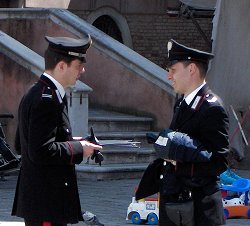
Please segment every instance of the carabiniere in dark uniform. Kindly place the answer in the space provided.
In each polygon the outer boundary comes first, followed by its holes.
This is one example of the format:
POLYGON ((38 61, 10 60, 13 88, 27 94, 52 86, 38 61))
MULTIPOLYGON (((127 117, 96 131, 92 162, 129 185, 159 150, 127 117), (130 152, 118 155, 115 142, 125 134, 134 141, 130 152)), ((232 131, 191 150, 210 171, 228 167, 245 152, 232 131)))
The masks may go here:
POLYGON ((83 160, 82 147, 79 143, 66 142, 72 140, 72 133, 67 112, 67 108, 54 84, 46 77, 42 75, 40 79, 30 90, 22 101, 22 109, 19 113, 19 128, 33 134, 32 136, 24 133, 18 135, 22 144, 21 150, 26 150, 22 155, 21 179, 18 180, 19 188, 17 191, 13 208, 13 213, 18 216, 23 217, 27 219, 36 217, 42 220, 47 219, 53 222, 67 222, 68 220, 72 223, 78 222, 78 220, 82 220, 80 204, 78 197, 77 183, 74 164, 78 164, 83 160), (51 141, 56 142, 50 147, 51 141), (67 141, 57 145, 57 142, 67 141), (29 127, 29 129, 24 129, 21 127, 29 127), (33 140, 27 140, 29 136, 33 140), (32 121, 31 125, 28 121, 32 121), (48 149, 50 154, 48 156, 48 149), (24 115, 29 117, 23 117, 24 115))
MULTIPOLYGON (((63 98, 55 83, 44 73, 37 82, 28 91, 21 100, 18 113, 18 120, 19 122, 16 135, 15 146, 22 158, 22 164, 18 179, 14 202, 13 206, 12 215, 24 218, 25 222, 37 222, 43 225, 43 222, 50 222, 62 225, 69 223, 73 224, 83 220, 81 210, 76 178, 75 165, 81 163, 83 159, 84 150, 80 141, 73 141, 71 128, 67 110, 66 93, 63 98)), ((86 51, 91 43, 90 35, 87 40, 83 39, 59 38, 45 37, 49 44, 48 48, 57 51, 61 54, 74 54, 73 57, 78 56, 85 59, 86 51)))
MULTIPOLYGON (((194 207, 194 223, 190 222, 182 225, 211 226, 224 224, 224 217, 219 187, 217 183, 217 176, 227 169, 227 163, 225 158, 228 152, 228 125, 229 123, 227 113, 224 108, 222 102, 209 88, 206 83, 194 97, 189 105, 181 107, 183 96, 178 100, 174 108, 174 115, 169 129, 165 130, 160 133, 155 145, 159 158, 150 164, 146 170, 142 178, 138 189, 136 193, 136 200, 140 199, 156 193, 160 191, 160 226, 170 226, 178 224, 165 224, 166 215, 165 208, 166 203, 179 202, 180 198, 189 199, 191 191, 194 207), (162 146, 158 142, 164 142, 164 137, 167 143, 162 146), (172 159, 172 163, 163 159, 172 159)), ((173 48, 176 52, 171 57, 171 51, 169 51, 169 58, 174 57, 184 60, 187 55, 192 57, 202 53, 185 47, 173 41, 173 48)))

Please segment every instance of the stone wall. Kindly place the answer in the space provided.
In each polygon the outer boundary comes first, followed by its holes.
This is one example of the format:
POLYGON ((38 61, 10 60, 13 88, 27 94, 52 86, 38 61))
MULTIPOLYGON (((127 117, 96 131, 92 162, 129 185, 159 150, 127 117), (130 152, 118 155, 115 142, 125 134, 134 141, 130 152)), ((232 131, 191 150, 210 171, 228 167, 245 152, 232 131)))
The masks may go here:
POLYGON ((236 5, 234 0, 223 0, 218 1, 215 24, 218 24, 214 28, 213 32, 214 40, 213 46, 215 57, 212 62, 210 71, 208 75, 208 81, 215 92, 222 98, 230 116, 230 128, 231 126, 230 143, 231 147, 235 149, 240 156, 245 158, 240 164, 242 168, 250 169, 250 99, 249 91, 250 89, 250 84, 249 80, 250 74, 250 16, 249 12, 250 4, 250 0, 244 0, 238 1, 236 5), (236 113, 242 125, 244 134, 248 142, 247 146, 239 129, 238 123, 233 114, 230 106, 232 106, 236 113))
MULTIPOLYGON (((133 50, 160 66, 164 68, 167 55, 167 41, 172 38, 185 45, 205 51, 211 51, 210 47, 208 47, 195 25, 190 18, 175 15, 174 17, 167 14, 167 7, 173 7, 177 8, 180 3, 178 0, 172 1, 168 0, 158 1, 149 0, 145 1, 140 0, 134 1, 129 0, 125 1, 84 1, 78 4, 73 0, 71 2, 68 9, 72 12, 85 20, 89 21, 89 17, 96 13, 100 16, 99 10, 105 7, 105 14, 111 16, 113 20, 117 23, 119 22, 115 15, 110 12, 114 10, 116 14, 124 18, 128 25, 132 41, 133 50)), ((196 17, 195 19, 209 40, 211 39, 212 25, 212 18, 206 17, 196 17)))
POLYGON ((10 59, 1 54, 0 57, 0 88, 1 92, 0 99, 0 113, 11 113, 14 115, 14 119, 9 119, 1 120, 6 137, 7 142, 13 147, 16 130, 17 125, 17 121, 18 107, 22 97, 26 91, 33 83, 37 81, 37 77, 29 71, 22 67, 18 64, 10 59))
MULTIPOLYGON (((129 113, 146 116, 150 116, 154 118, 154 129, 168 127, 172 114, 172 110, 174 102, 174 96, 170 89, 170 85, 158 77, 154 79, 150 77, 153 73, 165 76, 165 71, 159 67, 119 43, 115 42, 109 37, 102 37, 100 33, 93 27, 85 23, 90 27, 94 41, 92 46, 89 50, 87 56, 88 60, 85 66, 86 71, 81 79, 94 90, 90 95, 90 103, 96 106, 100 106, 107 109, 118 110, 129 113), (130 57, 112 52, 116 50, 120 52, 124 50, 130 57), (105 45, 98 40, 100 37, 105 40, 105 45), (116 44, 116 49, 110 48, 116 44), (157 80, 157 82, 152 82, 152 80, 157 80)), ((15 16, 9 12, 10 19, 2 19, 0 25, 1 30, 42 56, 47 44, 44 38, 45 35, 52 36, 74 36, 73 34, 65 30, 60 26, 52 21, 45 18, 48 12, 44 12, 44 19, 42 16, 42 12, 29 10, 27 12, 20 10, 19 14, 15 16), (25 16, 30 18, 25 20, 25 16)), ((14 114, 16 123, 18 105, 23 95, 30 86, 37 80, 37 76, 27 71, 13 61, 2 59, 0 71, 0 89, 2 93, 0 112, 10 112, 14 114)), ((14 138, 15 131, 13 130, 6 136, 14 138)), ((4 10, 2 15, 7 15, 4 10)), ((63 15, 69 13, 65 11, 63 15)), ((13 128, 17 125, 15 123, 13 128)))
MULTIPOLYGON (((180 14, 175 16, 166 14, 168 8, 174 9, 178 14, 179 7, 181 3, 179 0, 96 0, 86 0, 82 1, 74 0, 62 0, 58 1, 40 0, 25 0, 25 7, 61 8, 65 8, 77 15, 81 18, 89 21, 93 14, 103 15, 99 12, 104 8, 105 15, 109 15, 119 26, 119 22, 117 16, 124 18, 128 26, 132 42, 132 49, 153 62, 162 67, 164 67, 167 54, 167 41, 172 38, 185 45, 205 51, 211 51, 210 47, 208 47, 205 41, 195 25, 190 18, 185 17, 180 14), (113 10, 117 15, 111 14, 113 10)), ((195 19, 206 36, 210 41, 211 37, 212 25, 212 16, 204 17, 195 14, 195 19)), ((119 27, 122 32, 127 32, 121 27, 119 27)))
MULTIPOLYGON (((22 97, 32 84, 34 84, 38 79, 38 77, 28 70, 24 68, 17 63, 0 53, 0 88, 1 92, 0 99, 0 113, 11 113, 15 116, 13 120, 9 119, 3 121, 4 129, 7 139, 8 143, 13 147, 16 128, 17 126, 17 121, 18 107, 22 97)), ((44 35, 59 35, 74 36, 61 28, 50 21, 46 20, 32 20, 22 19, 16 20, 10 19, 1 20, 0 26, 0 30, 6 33, 32 50, 43 56, 47 43, 44 38, 44 35)))

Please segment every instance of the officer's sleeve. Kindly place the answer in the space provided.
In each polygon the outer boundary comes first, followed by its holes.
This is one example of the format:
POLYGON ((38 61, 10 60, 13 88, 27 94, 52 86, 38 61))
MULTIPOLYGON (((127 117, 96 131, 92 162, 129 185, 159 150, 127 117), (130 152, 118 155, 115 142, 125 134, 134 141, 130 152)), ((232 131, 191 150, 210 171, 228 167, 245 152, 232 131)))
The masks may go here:
POLYGON ((211 161, 213 165, 214 170, 218 175, 223 172, 228 168, 228 163, 226 158, 229 151, 229 146, 228 131, 229 123, 227 114, 223 107, 219 105, 214 105, 206 110, 202 116, 201 124, 199 133, 201 142, 212 152, 212 156, 211 161))
POLYGON ((51 165, 60 164, 79 164, 83 159, 83 149, 81 143, 78 141, 74 141, 58 142, 54 139, 56 139, 57 128, 58 112, 57 110, 58 106, 57 102, 50 98, 41 98, 41 100, 35 101, 31 107, 29 117, 28 151, 27 149, 30 159, 36 164, 46 164, 51 165))
POLYGON ((214 105, 205 111, 202 116, 200 128, 200 132, 201 142, 205 144, 209 150, 215 154, 225 155, 228 153, 229 147, 228 131, 229 123, 227 114, 223 107, 219 105, 214 105))

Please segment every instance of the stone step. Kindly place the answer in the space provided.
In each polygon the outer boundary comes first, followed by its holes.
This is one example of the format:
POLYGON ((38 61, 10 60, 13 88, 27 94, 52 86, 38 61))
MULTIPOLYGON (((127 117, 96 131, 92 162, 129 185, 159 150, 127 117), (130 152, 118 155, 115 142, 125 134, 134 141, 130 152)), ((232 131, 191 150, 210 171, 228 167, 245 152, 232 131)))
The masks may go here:
POLYGON ((96 180, 134 178, 141 178, 142 175, 149 163, 155 159, 155 153, 152 145, 147 144, 146 139, 146 133, 151 131, 152 118, 140 117, 115 112, 111 112, 98 109, 90 109, 89 114, 89 130, 92 126, 95 135, 101 143, 104 141, 116 140, 139 142, 138 148, 115 146, 103 146, 102 152, 104 159, 101 167, 92 160, 86 158, 81 164, 76 166, 78 176, 84 178, 91 180, 96 180))
POLYGON ((91 180, 105 180, 110 179, 108 180, 115 179, 130 179, 141 178, 145 170, 149 163, 139 163, 137 164, 106 164, 108 165, 103 164, 102 166, 96 165, 91 165, 81 164, 76 166, 77 175, 79 178, 83 178, 91 180))
MULTIPOLYGON (((104 158, 103 164, 129 164, 136 163, 134 164, 149 162, 153 161, 154 158, 155 160, 155 152, 152 146, 146 146, 142 147, 136 148, 114 147, 104 147, 102 151, 104 158)), ((88 165, 94 165, 96 164, 93 160, 89 159, 88 163, 90 164, 88 165)), ((86 160, 83 162, 87 162, 87 158, 86 160)))
POLYGON ((93 127, 94 131, 102 132, 127 131, 137 131, 150 130, 152 121, 153 121, 152 118, 145 117, 141 117, 130 115, 114 112, 110 112, 102 110, 95 109, 94 111, 93 109, 89 111, 89 118, 88 122, 90 127, 88 128, 93 127))
POLYGON ((95 136, 100 140, 113 140, 111 139, 118 140, 129 140, 137 142, 141 142, 143 144, 147 144, 146 135, 146 133, 155 133, 157 132, 147 131, 123 131, 103 132, 95 132, 95 136))

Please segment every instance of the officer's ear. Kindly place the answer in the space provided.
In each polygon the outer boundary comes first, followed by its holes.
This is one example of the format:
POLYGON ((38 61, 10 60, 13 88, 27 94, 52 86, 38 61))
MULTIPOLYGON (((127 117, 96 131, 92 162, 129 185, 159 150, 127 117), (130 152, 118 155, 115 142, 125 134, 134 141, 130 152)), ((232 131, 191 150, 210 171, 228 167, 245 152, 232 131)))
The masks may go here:
POLYGON ((62 72, 67 68, 67 64, 63 61, 59 61, 57 65, 58 70, 61 72, 62 72))
POLYGON ((196 64, 192 62, 188 65, 188 69, 191 75, 192 74, 193 74, 197 72, 198 68, 196 64))

